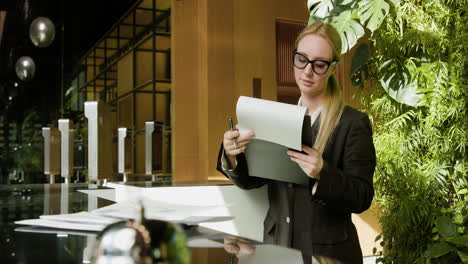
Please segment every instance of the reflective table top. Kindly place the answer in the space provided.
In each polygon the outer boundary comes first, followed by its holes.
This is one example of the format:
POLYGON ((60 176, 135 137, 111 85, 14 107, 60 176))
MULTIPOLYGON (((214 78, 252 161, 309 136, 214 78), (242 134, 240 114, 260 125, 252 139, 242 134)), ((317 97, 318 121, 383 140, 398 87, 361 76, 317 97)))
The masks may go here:
MULTIPOLYGON (((71 184, 34 184, 0 185, 0 255, 1 263, 91 263, 91 258, 96 242, 97 233, 89 232, 64 230, 16 225, 15 221, 27 219, 35 219, 42 215, 59 214, 66 214, 92 210, 113 204, 112 201, 86 194, 91 190, 108 189, 96 185, 81 183, 71 184)), ((284 257, 289 254, 288 263, 322 263, 316 260, 312 261, 312 257, 304 256, 299 251, 273 246, 261 245, 260 243, 237 238, 244 246, 240 254, 240 260, 228 253, 223 242, 231 243, 232 237, 224 233, 197 226, 184 228, 192 255, 192 263, 270 263, 277 253, 284 257), (249 253, 251 248, 256 248, 255 253, 249 253)), ((142 183, 133 185, 146 185, 142 183)))

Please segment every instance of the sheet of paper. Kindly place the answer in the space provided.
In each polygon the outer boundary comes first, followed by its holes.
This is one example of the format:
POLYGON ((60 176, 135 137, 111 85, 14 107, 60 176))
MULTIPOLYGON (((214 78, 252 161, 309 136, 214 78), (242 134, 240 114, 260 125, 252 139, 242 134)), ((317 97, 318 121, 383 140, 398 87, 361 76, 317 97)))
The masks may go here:
MULTIPOLYGON (((172 204, 153 200, 145 199, 143 202, 145 210, 145 219, 153 219, 187 224, 192 225, 204 222, 215 222, 233 220, 232 216, 216 214, 220 211, 218 210, 213 210, 219 207, 223 207, 227 205, 198 206, 179 204, 172 204)), ((140 212, 140 201, 136 200, 130 200, 128 201, 120 202, 115 204, 92 211, 93 214, 126 219, 133 219, 137 217, 140 212)))
POLYGON ((262 264, 279 263, 300 264, 304 263, 301 251, 278 246, 276 245, 257 245, 254 253, 246 253, 241 251, 239 255, 239 264, 262 264))
POLYGON ((94 189, 89 190, 78 190, 78 192, 80 192, 85 193, 91 196, 95 196, 101 198, 112 201, 115 201, 115 190, 113 189, 94 189))
POLYGON ((265 140, 298 150, 301 150, 302 138, 302 130, 304 117, 307 111, 307 108, 300 106, 282 103, 266 100, 248 97, 240 96, 237 103, 236 110, 237 117, 239 124, 239 130, 241 134, 247 133, 247 131, 252 130, 255 132, 255 138, 265 140))
POLYGON ((74 235, 83 236, 96 236, 97 234, 96 232, 90 231, 77 230, 61 229, 44 227, 36 226, 20 226, 22 227, 15 228, 15 232, 39 233, 54 234, 74 235))
POLYGON ((102 230, 106 227, 106 225, 98 224, 92 224, 74 223, 44 219, 29 219, 25 220, 15 221, 15 224, 23 225, 38 226, 60 229, 91 231, 98 232, 102 230))
POLYGON ((108 225, 116 222, 122 220, 120 219, 113 218, 109 217, 106 217, 84 211, 82 212, 70 214, 50 215, 43 215, 39 217, 42 219, 57 221, 75 223, 86 223, 93 224, 108 225))
MULTIPOLYGON (((52 215, 46 215, 40 216, 40 219, 32 219, 16 221, 15 224, 47 227, 59 229, 94 231, 100 231, 107 225, 126 219, 136 219, 140 212, 140 201, 132 200, 118 203, 95 210, 91 212, 81 212, 72 214, 52 215)), ((197 206, 178 204, 171 204, 163 202, 145 199, 143 202, 145 210, 145 218, 160 220, 176 223, 195 225, 205 222, 214 222, 227 221, 235 218, 231 216, 215 214, 217 211, 212 209, 223 205, 211 206, 197 206)))
POLYGON ((188 247, 193 248, 224 248, 224 244, 219 242, 204 238, 195 238, 197 239, 188 240, 187 243, 188 247))

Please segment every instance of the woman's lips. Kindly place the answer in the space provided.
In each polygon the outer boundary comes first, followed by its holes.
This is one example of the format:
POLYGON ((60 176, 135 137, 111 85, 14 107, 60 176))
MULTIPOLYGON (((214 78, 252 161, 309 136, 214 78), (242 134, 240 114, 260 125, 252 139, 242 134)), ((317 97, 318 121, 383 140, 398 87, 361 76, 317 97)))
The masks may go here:
POLYGON ((308 86, 308 87, 313 85, 313 82, 309 80, 302 79, 303 84, 306 86, 308 86))

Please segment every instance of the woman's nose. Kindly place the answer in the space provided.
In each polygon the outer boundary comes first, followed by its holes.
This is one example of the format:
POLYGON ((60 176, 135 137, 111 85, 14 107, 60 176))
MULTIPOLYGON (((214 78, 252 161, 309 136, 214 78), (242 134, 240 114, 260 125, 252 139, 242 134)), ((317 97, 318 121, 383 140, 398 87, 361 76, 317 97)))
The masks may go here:
POLYGON ((304 69, 304 73, 309 76, 313 75, 312 63, 308 63, 304 69))

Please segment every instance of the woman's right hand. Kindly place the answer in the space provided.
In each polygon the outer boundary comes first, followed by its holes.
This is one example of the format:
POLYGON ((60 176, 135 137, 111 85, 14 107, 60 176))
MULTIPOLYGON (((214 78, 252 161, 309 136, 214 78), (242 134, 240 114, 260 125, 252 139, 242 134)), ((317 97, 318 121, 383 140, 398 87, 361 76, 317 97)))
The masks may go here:
POLYGON ((238 130, 238 125, 236 125, 236 129, 233 131, 229 130, 224 133, 223 144, 224 149, 226 154, 230 157, 233 157, 245 151, 247 145, 255 134, 253 131, 249 131, 249 132, 241 136, 238 130))
POLYGON ((253 254, 255 252, 255 248, 246 241, 243 239, 229 236, 224 238, 224 248, 227 252, 235 255, 235 256, 239 257, 239 253, 249 254, 253 254))

